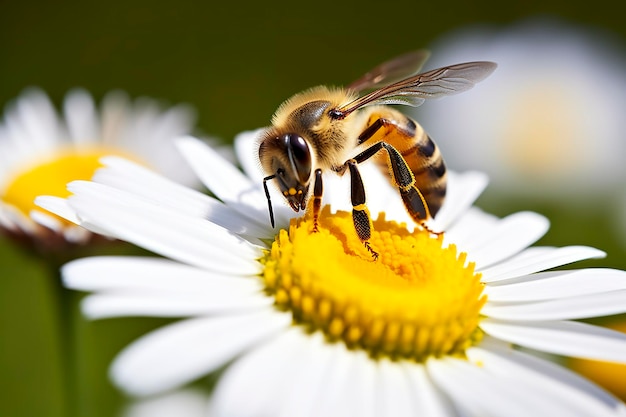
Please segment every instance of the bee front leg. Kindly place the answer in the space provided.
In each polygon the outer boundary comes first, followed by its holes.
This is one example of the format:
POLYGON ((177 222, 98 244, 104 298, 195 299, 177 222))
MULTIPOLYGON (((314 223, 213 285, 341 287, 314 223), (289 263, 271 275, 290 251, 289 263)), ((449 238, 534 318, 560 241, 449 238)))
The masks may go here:
POLYGON ((314 225, 313 232, 318 232, 318 224, 319 214, 321 210, 323 189, 322 174, 321 169, 316 169, 312 201, 312 212, 314 225))
POLYGON ((378 253, 372 249, 369 243, 371 236, 372 224, 369 212, 366 205, 366 195, 362 179, 357 167, 357 161, 352 159, 345 162, 350 172, 351 194, 351 202, 353 207, 352 214, 354 226, 358 237, 363 243, 374 259, 378 258, 378 253))

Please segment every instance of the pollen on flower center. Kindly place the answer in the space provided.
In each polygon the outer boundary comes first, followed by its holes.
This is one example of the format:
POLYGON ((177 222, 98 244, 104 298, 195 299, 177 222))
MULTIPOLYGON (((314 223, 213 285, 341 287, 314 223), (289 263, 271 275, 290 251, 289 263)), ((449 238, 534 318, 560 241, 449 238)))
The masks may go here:
POLYGON ((292 220, 288 231, 281 230, 274 241, 271 249, 262 260, 265 266, 263 276, 267 292, 274 296, 278 308, 291 311, 295 322, 312 331, 322 330, 330 340, 345 342, 349 347, 365 349, 373 356, 385 355, 394 358, 408 358, 421 361, 430 356, 459 355, 481 335, 478 326, 480 311, 486 300, 479 274, 474 274, 474 264, 466 262, 466 254, 458 254, 454 245, 442 247, 443 237, 435 238, 421 229, 410 232, 402 225, 388 221, 382 215, 375 221, 370 244, 380 255, 375 261, 355 233, 350 213, 340 211, 332 215, 328 206, 321 213, 318 232, 313 232, 313 221, 307 217, 292 220))
POLYGON ((101 167, 99 159, 105 155, 112 154, 111 150, 99 149, 94 149, 86 151, 65 151, 46 159, 22 168, 6 186, 0 197, 5 203, 11 204, 27 216, 33 209, 37 209, 34 203, 36 197, 42 195, 50 195, 60 197, 68 197, 69 193, 66 188, 68 182, 75 180, 87 180, 91 178, 97 169, 101 167))

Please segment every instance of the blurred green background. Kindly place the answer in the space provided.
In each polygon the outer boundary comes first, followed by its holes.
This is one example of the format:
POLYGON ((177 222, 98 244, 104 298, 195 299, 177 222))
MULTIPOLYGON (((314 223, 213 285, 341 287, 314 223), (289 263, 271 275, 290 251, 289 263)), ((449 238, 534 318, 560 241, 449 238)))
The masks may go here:
MULTIPOLYGON (((344 84, 385 59, 414 48, 423 48, 447 32, 468 24, 489 23, 504 27, 528 16, 546 15, 560 17, 572 23, 607 29, 626 44, 626 28, 621 14, 610 4, 549 0, 517 2, 472 2, 452 0, 447 2, 388 1, 332 2, 220 2, 179 0, 173 3, 158 0, 86 2, 82 1, 0 1, 0 107, 18 95, 27 86, 40 86, 58 106, 68 89, 79 86, 88 89, 98 101, 108 91, 119 87, 133 96, 146 95, 174 103, 186 102, 197 108, 199 133, 230 141, 237 132, 266 125, 278 104, 294 93, 317 84, 344 84)), ((80 417, 118 416, 125 397, 110 385, 106 376, 108 363, 125 344, 165 321, 153 319, 114 319, 88 323, 77 314, 78 294, 71 294, 69 307, 74 314, 73 336, 60 327, 55 295, 56 262, 47 262, 0 237, 0 416, 67 416, 59 354, 60 338, 74 351, 78 383, 74 397, 80 417)), ((540 243, 550 245, 586 244, 605 250, 609 255, 605 260, 580 263, 576 266, 609 266, 626 269, 626 256, 614 220, 605 204, 577 206, 523 198, 495 196, 488 190, 479 201, 480 206, 500 216, 528 208, 549 216, 553 227, 540 243)), ((107 248, 107 253, 141 253, 138 249, 122 244, 107 248)))

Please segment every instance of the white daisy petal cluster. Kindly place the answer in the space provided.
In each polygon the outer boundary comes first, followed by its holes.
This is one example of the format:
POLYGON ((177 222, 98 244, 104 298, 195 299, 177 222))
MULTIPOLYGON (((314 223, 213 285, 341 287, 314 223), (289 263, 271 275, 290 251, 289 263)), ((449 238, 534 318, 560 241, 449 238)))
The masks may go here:
MULTIPOLYGON (((83 300, 83 312, 90 318, 133 316, 178 317, 183 319, 161 328, 137 340, 120 353, 110 369, 113 382, 132 395, 152 395, 184 385, 217 370, 224 370, 212 396, 211 415, 236 416, 495 416, 557 415, 562 416, 603 416, 626 415, 626 407, 619 400, 570 371, 515 346, 553 354, 583 357, 626 363, 626 335, 573 320, 626 312, 626 272, 610 269, 546 270, 585 259, 603 257, 604 253, 591 247, 529 247, 549 229, 546 218, 527 211, 499 219, 471 205, 487 182, 479 173, 450 174, 449 196, 435 224, 446 231, 444 241, 455 244, 474 263, 487 296, 478 325, 482 337, 465 350, 465 355, 433 355, 422 361, 369 356, 365 350, 348 348, 342 341, 330 343, 321 331, 308 332, 295 323, 291 312, 276 308, 276 300, 265 291, 260 260, 279 228, 287 227, 290 210, 274 195, 277 230, 270 228, 261 174, 255 159, 255 132, 238 136, 235 148, 244 173, 207 146, 188 136, 177 141, 180 149, 200 178, 218 199, 199 193, 120 158, 109 157, 92 180, 69 183, 70 198, 39 197, 36 204, 88 229, 134 243, 164 257, 94 257, 72 261, 61 270, 67 287, 92 293, 83 300)), ((385 211, 388 218, 403 216, 390 197, 395 192, 389 188, 376 193, 369 191, 370 206, 390 204, 385 211)), ((333 191, 328 186, 328 198, 334 206, 333 191)))
POLYGON ((429 47, 432 53, 428 66, 433 68, 471 60, 490 60, 498 63, 498 69, 477 88, 461 95, 428 102, 415 111, 416 117, 438 144, 450 165, 463 169, 474 169, 480 166, 493 180, 493 186, 513 192, 536 196, 574 196, 579 200, 580 190, 584 189, 587 197, 626 185, 626 171, 622 156, 626 154, 626 143, 623 139, 626 123, 623 115, 626 110, 626 49, 613 37, 597 28, 582 26, 551 18, 531 18, 506 27, 476 25, 458 29, 440 38, 429 47))
MULTIPOLYGON (((166 176, 189 186, 198 186, 197 178, 184 162, 173 145, 171 138, 191 133, 195 122, 195 112, 190 106, 182 105, 166 108, 156 100, 144 97, 132 100, 122 91, 113 91, 105 95, 99 107, 88 92, 82 89, 75 89, 68 92, 62 104, 62 111, 58 112, 46 94, 41 89, 29 88, 6 106, 4 117, 0 124, 0 227, 11 234, 31 236, 57 234, 68 241, 77 243, 86 241, 89 237, 83 228, 69 227, 48 213, 35 207, 30 211, 4 198, 17 177, 50 163, 59 158, 74 155, 78 156, 96 152, 123 155, 145 165, 166 176)), ((51 183, 61 181, 76 161, 66 162, 55 170, 48 170, 42 179, 51 183)), ((85 175, 83 166, 77 166, 75 176, 85 175)), ((65 181, 58 187, 64 189, 65 181)), ((28 192, 24 186, 22 192, 28 192)))

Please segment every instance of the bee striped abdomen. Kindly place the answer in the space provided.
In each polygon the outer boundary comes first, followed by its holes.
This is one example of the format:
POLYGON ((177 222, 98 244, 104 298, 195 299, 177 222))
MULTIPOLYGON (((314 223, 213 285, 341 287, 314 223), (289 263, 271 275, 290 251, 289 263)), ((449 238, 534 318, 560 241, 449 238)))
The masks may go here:
POLYGON ((428 206, 431 215, 434 217, 441 207, 445 198, 447 187, 447 170, 439 149, 429 136, 421 129, 417 129, 412 145, 402 150, 401 154, 409 166, 415 177, 415 184, 422 194, 428 206))
MULTIPOLYGON (((438 147, 421 126, 395 109, 387 107, 373 107, 364 112, 367 121, 358 141, 360 145, 382 141, 387 143, 396 148, 413 174, 415 180, 414 185, 419 190, 427 205, 430 215, 434 217, 442 206, 446 194, 447 182, 446 168, 442 156, 438 147)), ((381 154, 377 161, 384 173, 389 171, 386 158, 381 154)))

